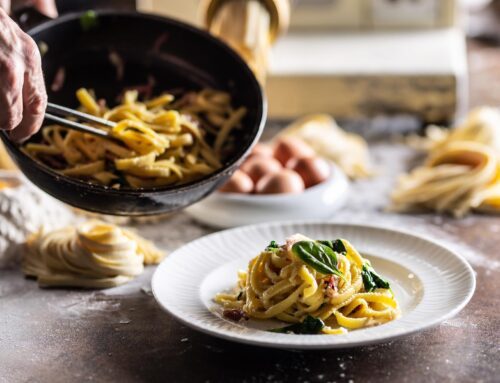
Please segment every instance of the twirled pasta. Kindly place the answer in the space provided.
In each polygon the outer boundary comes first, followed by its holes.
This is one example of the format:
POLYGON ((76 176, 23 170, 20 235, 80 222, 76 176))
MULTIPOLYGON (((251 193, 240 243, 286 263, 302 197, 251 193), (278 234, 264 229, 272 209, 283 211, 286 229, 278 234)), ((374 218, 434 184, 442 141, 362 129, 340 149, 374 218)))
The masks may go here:
POLYGON ((77 227, 68 227, 45 234, 41 233, 32 236, 27 242, 27 249, 22 266, 23 271, 26 275, 36 277, 40 286, 68 286, 90 288, 104 288, 116 286, 127 282, 143 272, 143 264, 151 264, 158 263, 165 255, 151 243, 132 232, 113 225, 97 221, 90 221, 77 227))
POLYGON ((250 318, 263 319, 275 318, 288 323, 301 323, 309 316, 321 319, 325 324, 321 332, 328 334, 341 334, 351 330, 381 324, 398 318, 400 314, 399 306, 390 288, 367 289, 364 280, 367 267, 371 269, 370 262, 361 256, 347 240, 340 240, 346 252, 337 254, 337 266, 340 276, 324 274, 302 260, 292 251, 294 244, 303 241, 313 241, 299 233, 288 239, 285 245, 275 249, 267 249, 250 261, 247 270, 238 272, 238 286, 233 293, 218 293, 214 300, 228 310, 240 310, 250 318))
POLYGON ((423 209, 428 209, 440 212, 446 212, 460 217, 472 210, 477 210, 493 213, 500 213, 500 109, 483 106, 472 111, 463 124, 451 130, 447 130, 433 126, 429 127, 424 138, 412 137, 410 143, 429 152, 429 157, 424 165, 401 177, 395 190, 392 194, 392 209, 396 211, 411 211, 423 209))
MULTIPOLYGON (((97 102, 90 92, 82 88, 77 91, 77 97, 84 112, 95 115, 117 123, 109 132, 119 141, 115 142, 55 125, 46 126, 42 130, 42 142, 29 142, 23 147, 26 153, 64 175, 74 177, 117 188, 124 186, 135 188, 146 188, 185 183, 202 177, 219 169, 230 141, 230 132, 239 126, 246 112, 245 108, 234 109, 231 105, 230 95, 224 92, 207 89, 197 92, 191 92, 176 100, 169 93, 145 102, 138 101, 138 91, 131 90, 124 93, 122 104, 109 110, 104 104, 97 102)), ((99 126, 95 128, 108 129, 99 126)))
POLYGON ((479 143, 490 147, 498 154, 500 154, 500 109, 492 107, 478 107, 470 112, 465 121, 453 129, 442 128, 437 126, 432 125, 426 129, 426 134, 424 138, 412 137, 410 143, 418 147, 434 153, 439 151, 446 147, 449 143, 460 141, 469 141, 479 143))
POLYGON ((500 171, 497 157, 492 149, 484 145, 472 142, 465 142, 455 141, 432 154, 424 166, 416 169, 409 174, 401 177, 396 190, 392 193, 393 208, 397 211, 410 211, 424 208, 442 212, 452 213, 456 216, 462 216, 472 208, 480 208, 484 203, 494 202, 496 193, 494 188, 498 188, 500 171))

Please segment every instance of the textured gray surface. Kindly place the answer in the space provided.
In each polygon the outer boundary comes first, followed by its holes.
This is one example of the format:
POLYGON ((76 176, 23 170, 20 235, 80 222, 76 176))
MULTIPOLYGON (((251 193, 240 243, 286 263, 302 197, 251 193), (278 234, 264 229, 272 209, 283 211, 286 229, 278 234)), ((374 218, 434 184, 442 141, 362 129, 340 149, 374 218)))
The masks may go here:
MULTIPOLYGON (((373 146, 373 160, 378 164, 379 174, 375 179, 355 183, 349 204, 333 218, 341 221, 364 222, 409 230, 444 242, 467 258, 477 273, 477 290, 470 304, 456 317, 433 329, 386 344, 338 351, 300 352, 269 350, 229 343, 196 332, 180 324, 161 311, 151 295, 149 282, 154 268, 148 268, 145 274, 127 285, 103 291, 40 290, 34 281, 24 279, 18 270, 0 271, 0 381, 64 382, 71 381, 178 381, 182 382, 257 381, 363 382, 368 381, 408 382, 429 381, 498 381, 500 313, 497 309, 499 305, 500 258, 498 253, 500 218, 473 215, 460 221, 431 215, 410 216, 390 214, 383 211, 395 175, 415 161, 415 154, 398 143, 380 143, 373 146)), ((166 249, 171 250, 212 230, 197 224, 181 212, 159 223, 138 226, 139 231, 166 249)))
MULTIPOLYGON (((139 279, 123 287, 99 292, 68 290, 40 290, 33 281, 24 279, 18 271, 0 271, 0 382, 66 382, 70 381, 129 382, 153 381, 172 382, 359 382, 498 382, 500 359, 500 218, 475 215, 459 220, 430 215, 413 216, 386 214, 382 210, 396 174, 412 165, 415 158, 412 152, 400 146, 387 144, 374 145, 372 153, 380 171, 379 177, 355 184, 348 206, 336 215, 334 219, 398 227, 443 241, 468 259, 477 274, 477 289, 469 305, 456 317, 435 328, 385 344, 337 351, 299 352, 269 350, 229 343, 196 332, 179 324, 161 311, 150 294, 149 283, 153 269, 149 268, 139 279)), ((500 93, 495 85, 500 81, 500 49, 470 42, 471 105, 499 105, 500 93)), ((141 232, 169 250, 209 232, 208 228, 199 226, 184 214, 179 214, 159 224, 141 226, 141 232)))

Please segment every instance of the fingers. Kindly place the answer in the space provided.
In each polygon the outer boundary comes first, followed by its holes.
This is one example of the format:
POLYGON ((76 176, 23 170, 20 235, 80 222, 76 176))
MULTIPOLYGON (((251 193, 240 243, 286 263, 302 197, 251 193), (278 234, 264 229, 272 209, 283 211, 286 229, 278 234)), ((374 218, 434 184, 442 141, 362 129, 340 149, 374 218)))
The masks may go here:
POLYGON ((38 131, 43 122, 47 101, 46 97, 41 93, 39 91, 40 86, 26 73, 23 91, 24 102, 23 107, 23 118, 21 122, 10 134, 10 138, 14 141, 19 142, 27 139, 38 131))
POLYGON ((9 130, 13 129, 21 123, 23 114, 23 107, 22 92, 25 68, 22 50, 22 42, 18 37, 17 25, 12 21, 4 11, 0 8, 0 113, 0 129, 9 130))
POLYGON ((47 101, 41 66, 41 58, 36 44, 30 37, 20 30, 16 24, 10 19, 4 11, 0 9, 0 129, 10 130, 12 139, 19 141, 28 138, 39 129, 42 123, 47 101))
POLYGON ((55 0, 33 0, 32 5, 42 13, 49 17, 54 18, 58 16, 58 12, 56 7, 55 0))
POLYGON ((9 0, 0 0, 0 7, 8 13, 10 13, 11 1, 9 0))
POLYGON ((20 141, 28 138, 39 130, 43 122, 45 112, 47 103, 47 98, 41 68, 41 61, 39 53, 35 43, 31 41, 27 43, 26 58, 26 71, 24 74, 24 78, 22 90, 22 119, 16 128, 10 134, 11 139, 15 141, 20 141))
POLYGON ((0 91, 0 128, 4 130, 12 130, 18 126, 21 122, 23 117, 23 102, 22 93, 24 78, 24 74, 23 72, 24 66, 19 57, 11 57, 10 60, 4 60, 0 65, 0 75, 2 86, 6 91, 0 91))

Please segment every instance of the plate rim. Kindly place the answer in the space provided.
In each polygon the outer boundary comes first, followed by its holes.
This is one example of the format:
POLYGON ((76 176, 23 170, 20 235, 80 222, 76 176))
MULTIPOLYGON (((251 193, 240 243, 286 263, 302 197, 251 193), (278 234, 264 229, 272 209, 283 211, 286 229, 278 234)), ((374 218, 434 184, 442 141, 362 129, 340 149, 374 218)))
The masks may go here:
MULTIPOLYGON (((342 349, 358 347, 375 344, 384 343, 400 337, 411 335, 437 326, 444 321, 455 316, 471 301, 476 289, 476 278, 474 270, 465 257, 437 239, 430 239, 423 235, 413 233, 408 230, 392 228, 388 226, 331 220, 326 221, 322 220, 293 220, 289 221, 277 221, 241 226, 217 231, 188 242, 172 251, 158 266, 155 270, 151 282, 151 287, 154 298, 161 309, 181 323, 197 331, 222 339, 238 343, 261 347, 281 349, 342 349), (368 339, 363 339, 347 343, 321 343, 293 344, 269 339, 263 340, 240 337, 228 332, 218 331, 193 323, 172 311, 162 302, 158 295, 156 285, 160 283, 159 278, 165 263, 169 263, 168 259, 175 256, 183 248, 194 243, 229 232, 262 227, 290 226, 301 225, 318 226, 322 225, 350 227, 359 230, 365 229, 382 231, 410 237, 439 248, 449 253, 458 261, 466 272, 471 281, 470 288, 459 303, 446 313, 423 324, 409 329, 396 331, 392 334, 368 339)), ((315 335, 298 335, 306 337, 315 335)), ((200 299, 200 305, 204 305, 200 299)))

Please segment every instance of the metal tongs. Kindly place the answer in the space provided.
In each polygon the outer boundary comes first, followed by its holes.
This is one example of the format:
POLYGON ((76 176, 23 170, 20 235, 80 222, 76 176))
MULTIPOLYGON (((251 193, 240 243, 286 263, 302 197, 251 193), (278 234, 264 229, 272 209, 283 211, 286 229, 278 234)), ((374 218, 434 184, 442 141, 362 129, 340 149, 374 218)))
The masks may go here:
POLYGON ((45 115, 45 118, 53 121, 67 128, 94 135, 102 138, 114 140, 115 138, 107 131, 102 130, 74 121, 68 119, 67 117, 70 116, 75 117, 82 121, 93 123, 112 128, 116 126, 115 122, 110 121, 85 113, 76 110, 51 103, 48 103, 45 115))

